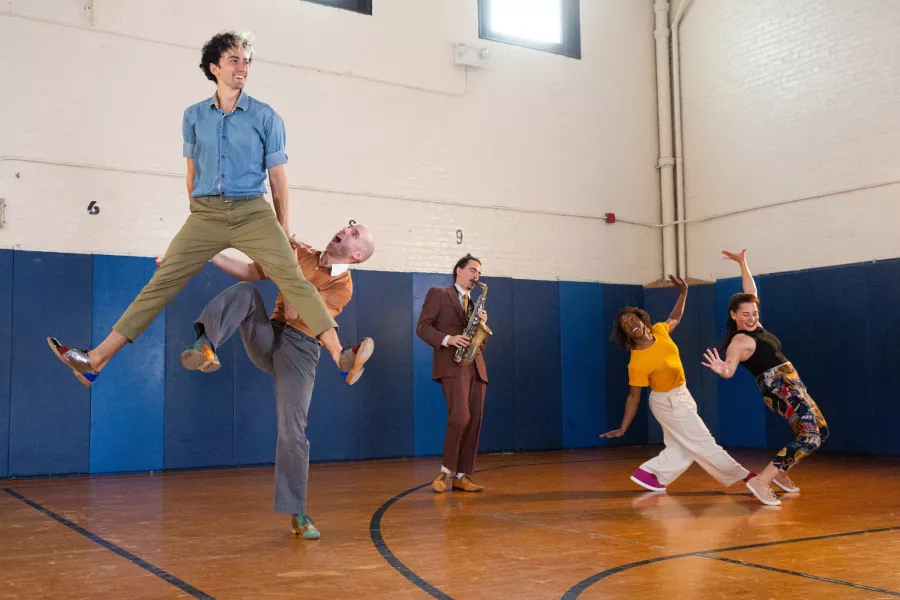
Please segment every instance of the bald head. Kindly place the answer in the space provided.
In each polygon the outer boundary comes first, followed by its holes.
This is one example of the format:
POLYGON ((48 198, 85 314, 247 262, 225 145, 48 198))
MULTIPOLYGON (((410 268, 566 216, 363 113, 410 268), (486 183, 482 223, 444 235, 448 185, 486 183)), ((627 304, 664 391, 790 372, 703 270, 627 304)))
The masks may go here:
POLYGON ((374 254, 375 248, 374 237, 370 229, 366 225, 358 224, 355 226, 359 234, 358 241, 359 246, 352 257, 354 262, 361 263, 366 261, 374 254))
POLYGON ((334 236, 325 249, 331 261, 338 264, 354 264, 364 262, 370 258, 375 251, 374 237, 371 231, 365 224, 357 224, 340 229, 334 236))

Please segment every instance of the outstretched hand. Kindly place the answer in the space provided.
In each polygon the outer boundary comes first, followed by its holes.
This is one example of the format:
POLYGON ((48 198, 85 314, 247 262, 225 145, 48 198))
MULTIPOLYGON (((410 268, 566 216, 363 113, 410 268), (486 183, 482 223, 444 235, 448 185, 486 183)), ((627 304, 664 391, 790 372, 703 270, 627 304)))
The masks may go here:
POLYGON ((688 288, 688 284, 686 282, 683 278, 677 277, 674 275, 669 275, 669 281, 678 289, 680 293, 686 292, 688 288))
POLYGON ((723 258, 727 260, 732 260, 740 264, 744 263, 746 259, 746 249, 744 249, 737 253, 724 250, 722 252, 723 258))
POLYGON ((727 369, 727 363, 722 360, 716 348, 715 348, 705 350, 704 356, 705 360, 701 364, 709 368, 718 375, 723 376, 727 369))
POLYGON ((599 438, 603 439, 620 438, 625 434, 626 430, 622 428, 618 428, 620 429, 613 430, 600 435, 599 438))
POLYGON ((316 251, 310 246, 304 243, 297 240, 295 235, 289 236, 289 241, 293 249, 301 249, 307 252, 312 253, 316 251))

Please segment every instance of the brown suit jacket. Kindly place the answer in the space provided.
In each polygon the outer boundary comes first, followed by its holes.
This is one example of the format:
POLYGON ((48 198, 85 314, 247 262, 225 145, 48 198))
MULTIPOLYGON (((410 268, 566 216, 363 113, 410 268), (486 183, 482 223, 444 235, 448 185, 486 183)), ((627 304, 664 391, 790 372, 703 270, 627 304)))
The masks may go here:
MULTIPOLYGON (((446 335, 461 335, 467 323, 455 285, 445 288, 432 288, 427 293, 418 322, 416 332, 419 337, 434 348, 432 376, 434 381, 440 381, 443 377, 459 377, 460 367, 454 362, 455 347, 443 347, 442 343, 446 335)), ((480 349, 474 362, 479 377, 484 383, 488 382, 486 366, 480 349)))

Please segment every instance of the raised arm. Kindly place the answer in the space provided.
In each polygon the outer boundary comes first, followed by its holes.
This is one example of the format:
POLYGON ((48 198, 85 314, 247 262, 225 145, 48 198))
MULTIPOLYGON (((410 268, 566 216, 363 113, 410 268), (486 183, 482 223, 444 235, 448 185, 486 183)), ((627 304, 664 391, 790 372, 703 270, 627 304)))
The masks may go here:
POLYGON ((226 256, 222 253, 219 253, 212 258, 211 262, 226 273, 235 277, 242 281, 252 281, 261 279, 259 272, 253 264, 249 263, 226 256))
POLYGON ((724 361, 720 358, 718 350, 714 348, 706 350, 704 354, 705 361, 701 363, 723 378, 728 379, 734 376, 740 363, 747 359, 752 355, 756 348, 756 341, 752 338, 746 335, 736 335, 731 341, 726 351, 726 357, 724 361))
POLYGON ((631 386, 629 393, 626 399, 625 408, 622 423, 619 429, 613 430, 598 436, 604 439, 617 438, 622 437, 626 432, 635 417, 640 401, 640 397, 642 388, 638 386, 631 386))
POLYGON ((742 281, 743 293, 752 294, 758 298, 758 292, 757 287, 747 264, 746 255, 746 248, 737 253, 722 250, 723 258, 735 261, 740 265, 742 281))
POLYGON ((686 300, 688 290, 688 286, 684 279, 669 275, 670 280, 679 290, 679 296, 674 307, 667 320, 667 323, 670 333, 678 326, 683 316, 686 300))

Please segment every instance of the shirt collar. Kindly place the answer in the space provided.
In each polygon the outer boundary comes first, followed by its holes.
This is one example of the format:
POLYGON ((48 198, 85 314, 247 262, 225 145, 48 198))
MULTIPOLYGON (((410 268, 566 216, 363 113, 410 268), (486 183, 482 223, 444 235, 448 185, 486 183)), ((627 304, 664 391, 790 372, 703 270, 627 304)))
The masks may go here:
POLYGON ((238 99, 236 106, 238 108, 240 108, 245 111, 248 109, 250 100, 248 95, 242 90, 238 99))
MULTIPOLYGON (((330 264, 330 271, 332 277, 336 277, 348 271, 350 264, 330 264)), ((319 259, 320 261, 324 251, 315 251, 314 254, 318 263, 319 259)), ((321 267, 324 268, 329 268, 329 267, 321 267)), ((317 265, 317 269, 319 268, 317 265)))
MULTIPOLYGON (((235 107, 246 111, 249 105, 249 96, 242 90, 240 93, 238 100, 235 107)), ((214 93, 212 97, 208 101, 210 108, 219 108, 217 93, 214 93)))
POLYGON ((468 296, 469 292, 457 284, 453 284, 456 289, 459 295, 463 295, 468 296))

